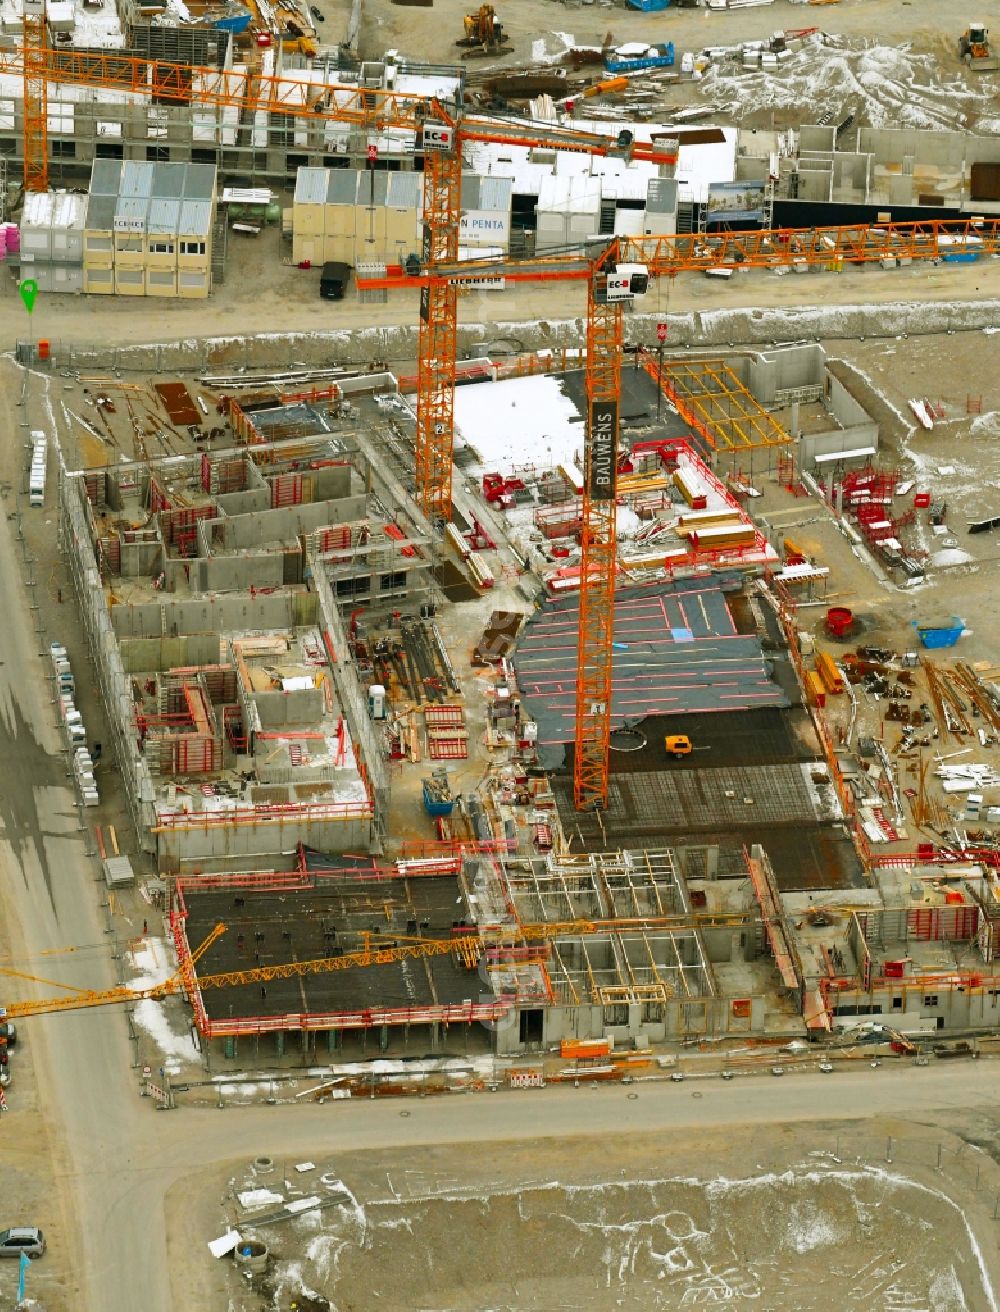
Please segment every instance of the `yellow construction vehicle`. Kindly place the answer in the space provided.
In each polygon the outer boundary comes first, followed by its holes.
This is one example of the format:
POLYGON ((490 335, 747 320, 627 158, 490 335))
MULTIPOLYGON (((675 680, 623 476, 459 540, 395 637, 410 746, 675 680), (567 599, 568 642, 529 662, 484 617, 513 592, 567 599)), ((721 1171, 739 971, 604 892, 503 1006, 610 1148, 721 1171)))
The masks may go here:
POLYGON ((972 22, 959 39, 959 55, 972 71, 994 71, 1000 68, 1000 58, 993 54, 986 26, 980 22, 972 22))
POLYGON ((470 50, 479 50, 486 54, 499 54, 503 47, 509 47, 511 43, 504 30, 500 20, 491 4, 482 4, 476 13, 465 15, 463 19, 465 36, 455 44, 470 50))
POLYGON ((692 754, 693 748, 690 738, 685 735, 667 735, 664 740, 665 749, 668 755, 675 759, 679 759, 692 754))

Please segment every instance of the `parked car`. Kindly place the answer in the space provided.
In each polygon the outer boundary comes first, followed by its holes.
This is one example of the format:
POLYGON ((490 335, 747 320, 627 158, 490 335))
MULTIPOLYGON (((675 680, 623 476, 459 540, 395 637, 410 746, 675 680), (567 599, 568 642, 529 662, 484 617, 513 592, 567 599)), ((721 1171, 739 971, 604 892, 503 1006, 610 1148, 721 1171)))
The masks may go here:
POLYGON ((16 1045, 17 1037, 17 1031, 14 1022, 0 1021, 0 1042, 6 1041, 6 1046, 12 1047, 16 1045))
POLYGON ((314 19, 320 22, 325 22, 325 16, 315 4, 310 7, 310 12, 314 19))
POLYGON ((30 1258, 39 1258, 46 1252, 46 1242, 42 1231, 36 1227, 14 1227, 0 1231, 0 1258, 18 1258, 23 1252, 30 1258))

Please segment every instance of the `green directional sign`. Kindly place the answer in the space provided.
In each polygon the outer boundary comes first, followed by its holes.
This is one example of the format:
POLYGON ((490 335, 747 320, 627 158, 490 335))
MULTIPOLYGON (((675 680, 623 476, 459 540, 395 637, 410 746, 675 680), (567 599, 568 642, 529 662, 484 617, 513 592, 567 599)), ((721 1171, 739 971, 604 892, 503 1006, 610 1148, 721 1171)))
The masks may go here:
POLYGON ((19 283, 19 290, 21 298, 29 314, 32 313, 38 290, 37 282, 32 279, 25 279, 19 283))

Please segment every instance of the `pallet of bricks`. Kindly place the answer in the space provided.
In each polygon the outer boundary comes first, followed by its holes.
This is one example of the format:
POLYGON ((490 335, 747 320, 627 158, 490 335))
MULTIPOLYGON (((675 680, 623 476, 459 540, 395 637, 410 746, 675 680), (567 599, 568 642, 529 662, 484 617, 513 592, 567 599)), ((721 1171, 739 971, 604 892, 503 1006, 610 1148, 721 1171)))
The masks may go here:
POLYGON ((433 760, 445 760, 464 759, 468 757, 468 731, 465 724, 465 717, 463 707, 456 705, 440 705, 427 707, 424 711, 424 717, 428 747, 428 757, 433 760))

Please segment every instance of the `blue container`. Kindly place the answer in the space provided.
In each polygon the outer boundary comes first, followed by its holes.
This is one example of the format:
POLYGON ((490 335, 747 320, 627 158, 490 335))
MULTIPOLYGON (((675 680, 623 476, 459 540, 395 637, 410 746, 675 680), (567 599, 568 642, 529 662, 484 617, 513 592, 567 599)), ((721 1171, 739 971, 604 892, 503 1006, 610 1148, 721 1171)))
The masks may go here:
POLYGON ((673 67, 675 60, 674 44, 670 42, 657 47, 659 53, 653 56, 646 56, 633 59, 615 59, 613 56, 605 59, 605 68, 607 72, 615 74, 634 72, 650 69, 673 67))
POLYGON ((435 817, 443 817, 448 816, 452 813, 454 805, 454 799, 442 800, 434 797, 430 790, 429 785, 425 782, 423 786, 423 797, 424 807, 428 815, 435 817))
POLYGON ((981 251, 957 251, 952 253, 946 253, 942 255, 943 262, 949 263, 970 264, 976 262, 979 258, 981 251))
POLYGON ((249 27, 252 15, 249 10, 234 10, 215 19, 213 24, 216 29, 227 31, 235 35, 243 34, 249 27))
POLYGON ((948 648, 956 645, 965 627, 964 621, 956 617, 951 617, 951 621, 940 625, 922 624, 916 621, 912 622, 921 643, 926 648, 948 648))

